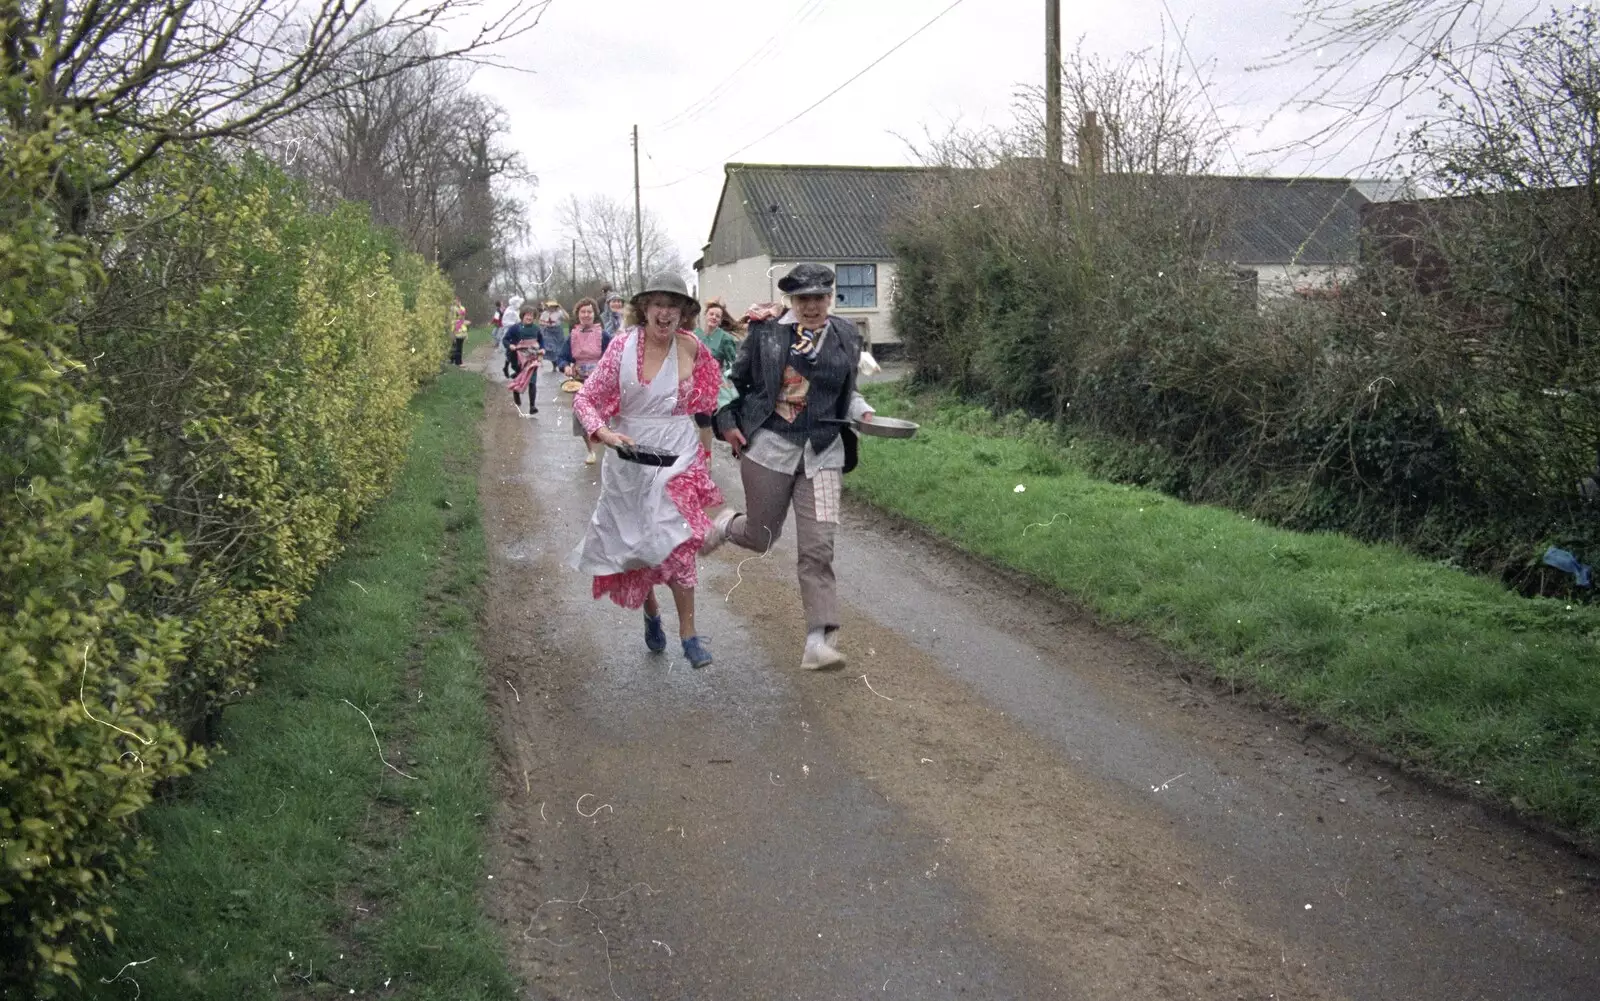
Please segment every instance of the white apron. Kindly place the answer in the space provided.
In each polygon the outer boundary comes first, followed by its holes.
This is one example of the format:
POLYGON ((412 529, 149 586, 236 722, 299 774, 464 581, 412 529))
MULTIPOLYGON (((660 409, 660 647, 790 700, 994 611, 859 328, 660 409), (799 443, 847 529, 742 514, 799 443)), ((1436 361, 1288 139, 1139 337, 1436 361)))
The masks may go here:
POLYGON ((620 360, 620 414, 612 423, 613 429, 640 444, 679 456, 671 467, 648 466, 624 460, 608 449, 602 461, 601 494, 586 535, 567 562, 569 566, 589 575, 601 576, 661 565, 692 533, 687 522, 666 492, 667 481, 691 467, 699 447, 699 434, 692 416, 672 414, 678 400, 678 348, 676 340, 652 383, 638 381, 638 355, 641 331, 628 331, 620 360))

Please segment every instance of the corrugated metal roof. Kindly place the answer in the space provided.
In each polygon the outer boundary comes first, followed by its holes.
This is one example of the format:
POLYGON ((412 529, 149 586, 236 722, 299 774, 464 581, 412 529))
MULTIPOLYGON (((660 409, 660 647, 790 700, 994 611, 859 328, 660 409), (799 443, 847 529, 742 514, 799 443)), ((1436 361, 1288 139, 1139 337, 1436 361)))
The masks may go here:
POLYGON ((747 216, 771 257, 778 259, 805 259, 831 261, 888 259, 894 257, 887 241, 888 226, 896 210, 911 203, 926 172, 920 168, 728 164, 726 170, 746 208, 747 216))
MULTIPOLYGON (((749 220, 772 258, 831 261, 887 259, 894 257, 886 236, 896 211, 914 201, 928 170, 919 168, 736 164, 726 165, 729 187, 743 200, 749 220)), ((1215 258, 1242 264, 1347 264, 1356 262, 1359 245, 1359 210, 1368 200, 1348 179, 1211 177, 1223 215, 1215 258)))
POLYGON ((1354 264, 1359 251, 1360 207, 1369 201, 1348 179, 1217 177, 1223 218, 1215 257, 1241 264, 1297 263, 1307 265, 1354 264))

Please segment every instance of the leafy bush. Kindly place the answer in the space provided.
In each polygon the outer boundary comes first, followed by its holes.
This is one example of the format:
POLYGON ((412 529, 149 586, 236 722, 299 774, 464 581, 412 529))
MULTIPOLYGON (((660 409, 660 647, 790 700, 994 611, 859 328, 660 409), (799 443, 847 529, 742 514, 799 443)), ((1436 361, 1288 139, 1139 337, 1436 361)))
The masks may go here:
POLYGON ((384 493, 408 449, 407 401, 443 360, 451 292, 442 277, 418 257, 393 257, 391 242, 353 205, 313 214, 298 188, 261 159, 204 145, 171 146, 116 192, 75 236, 64 231, 56 191, 62 176, 104 177, 119 137, 83 116, 62 116, 31 132, 1 125, 0 239, 0 605, 0 801, 0 991, 48 995, 73 974, 75 938, 115 932, 105 890, 139 869, 138 814, 158 784, 204 764, 199 724, 252 687, 251 658, 287 623, 356 520, 384 493))
POLYGON ((250 690, 249 658, 288 622, 319 571, 339 551, 338 539, 385 489, 407 448, 405 405, 418 382, 438 368, 441 325, 450 296, 440 277, 404 260, 415 309, 405 310, 399 279, 390 271, 389 245, 354 205, 317 215, 307 211, 299 190, 266 162, 248 155, 233 163, 211 148, 176 151, 141 180, 109 226, 129 233, 107 263, 108 285, 78 325, 84 351, 96 361, 114 437, 151 441, 150 472, 163 494, 162 521, 185 538, 193 561, 167 608, 195 620, 193 670, 176 680, 165 697, 172 717, 191 730, 221 703, 250 690), (143 320, 154 310, 163 322, 143 320))
POLYGON ((48 132, 6 136, 6 167, 0 177, 0 402, 0 608, 0 813, 0 988, 41 974, 71 974, 73 938, 92 931, 112 934, 105 895, 111 881, 137 864, 141 849, 126 838, 132 816, 149 801, 153 783, 185 772, 202 760, 154 710, 165 684, 182 663, 185 623, 146 611, 186 558, 180 543, 156 525, 137 446, 102 448, 102 413, 77 386, 64 312, 91 287, 96 271, 83 242, 61 236, 43 195, 67 154, 51 133, 82 123, 77 117, 61 117, 48 132))
MULTIPOLYGON (((1212 242, 1226 217, 1204 162, 1163 165, 1158 144, 1192 132, 1192 124, 1136 109, 1108 124, 1114 170, 1072 172, 1063 183, 1059 225, 1051 226, 1050 185, 1034 133, 953 139, 936 151, 939 170, 894 236, 899 279, 893 306, 919 381, 950 387, 999 411, 1021 408, 1085 442, 1090 467, 1116 479, 1153 485, 1185 498, 1228 505, 1294 528, 1342 530, 1501 576, 1528 591, 1569 592, 1571 581, 1540 566, 1539 556, 1553 543, 1600 563, 1600 512, 1576 487, 1600 471, 1600 163, 1585 140, 1597 97, 1600 15, 1570 11, 1507 41, 1493 91, 1474 96, 1416 139, 1418 170, 1453 200, 1415 205, 1417 268, 1375 253, 1355 281, 1321 298, 1242 305, 1236 275, 1213 261, 1212 242)), ((1140 84, 1106 73, 1068 86, 1069 103, 1140 84)))

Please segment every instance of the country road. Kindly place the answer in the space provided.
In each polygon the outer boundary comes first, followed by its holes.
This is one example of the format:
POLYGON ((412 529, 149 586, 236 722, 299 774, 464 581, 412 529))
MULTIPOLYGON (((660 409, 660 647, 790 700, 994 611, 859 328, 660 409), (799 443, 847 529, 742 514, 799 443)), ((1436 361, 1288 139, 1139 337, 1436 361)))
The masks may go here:
MULTIPOLYGON (((791 534, 764 560, 729 546, 702 563, 698 621, 717 663, 693 672, 672 644, 665 656, 645 652, 639 615, 589 598, 589 580, 561 567, 591 514, 599 477, 570 431, 570 409, 551 375, 540 377, 540 415, 522 419, 481 351, 487 384, 481 498, 490 554, 487 662, 500 771, 485 894, 530 998, 728 1001, 760 999, 1281 999, 1593 1001, 1600 996, 1600 864, 1507 825, 1476 806, 1429 790, 1240 696, 1214 690, 1171 655, 1098 626, 1066 605, 856 505, 848 504, 838 546, 848 668, 818 675, 798 670, 802 631, 791 534)), ((712 471, 731 502, 740 505, 737 469, 720 445, 712 471)))

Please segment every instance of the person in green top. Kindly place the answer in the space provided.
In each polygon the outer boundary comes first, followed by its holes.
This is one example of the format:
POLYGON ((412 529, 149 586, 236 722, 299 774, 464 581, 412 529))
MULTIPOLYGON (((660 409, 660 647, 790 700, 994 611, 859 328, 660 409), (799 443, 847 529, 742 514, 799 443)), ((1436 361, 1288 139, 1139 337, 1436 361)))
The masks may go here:
POLYGON ((701 327, 695 330, 695 334, 706 344, 726 375, 730 371, 737 354, 740 339, 737 322, 718 298, 706 302, 701 327))

